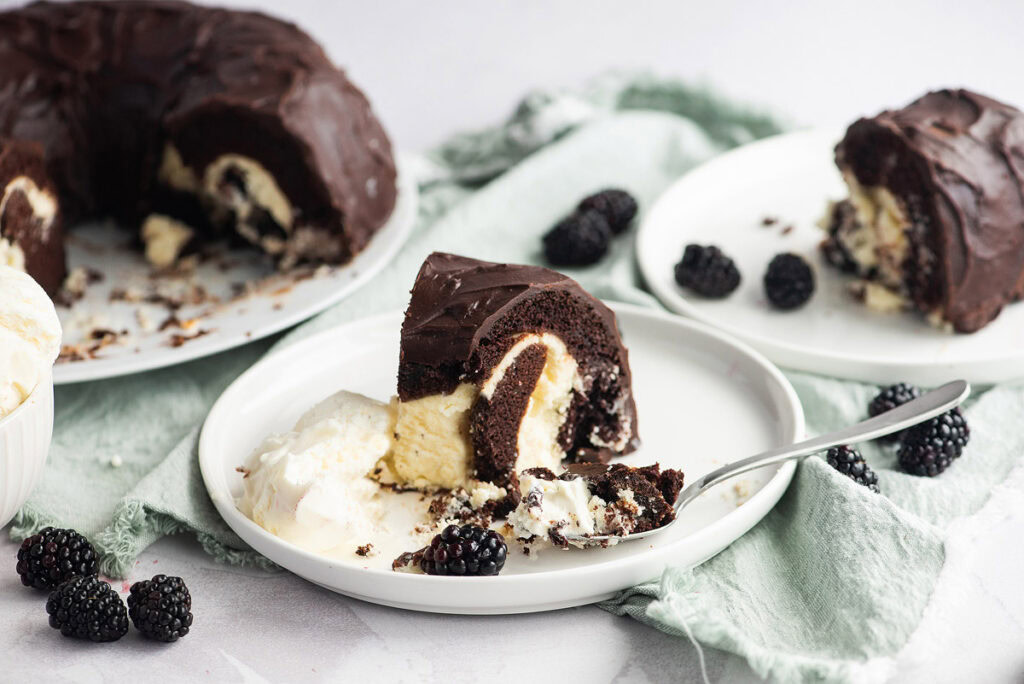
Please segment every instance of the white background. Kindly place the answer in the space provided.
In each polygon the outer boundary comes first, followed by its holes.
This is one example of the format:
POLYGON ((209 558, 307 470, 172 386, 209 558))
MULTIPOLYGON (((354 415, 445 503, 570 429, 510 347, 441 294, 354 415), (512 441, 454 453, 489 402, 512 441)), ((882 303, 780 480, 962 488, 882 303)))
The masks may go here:
MULTIPOLYGON (((303 24, 368 93, 399 149, 422 150, 452 132, 502 120, 526 90, 535 87, 571 86, 608 69, 645 69, 661 75, 677 75, 775 111, 795 125, 839 123, 886 106, 899 106, 932 87, 965 85, 1024 106, 1024 3, 1018 2, 671 2, 637 1, 544 2, 539 0, 229 2, 236 7, 260 5, 303 24)), ((46 626, 41 597, 20 587, 13 572, 15 545, 0 540, 0 681, 36 681, 43 662, 55 681, 77 682, 190 680, 207 681, 508 681, 701 681, 695 653, 688 643, 591 607, 509 619, 429 616, 376 607, 333 595, 288 575, 258 575, 210 563, 190 539, 158 542, 140 561, 135 579, 160 571, 184 576, 193 590, 197 618, 194 634, 170 648, 142 642, 133 634, 118 644, 98 646, 62 640, 46 626)), ((984 530, 965 534, 958 556, 974 563, 955 587, 940 583, 942 610, 930 612, 910 648, 898 659, 898 681, 1021 681, 1024 677, 1023 513, 994 514, 984 530)), ((726 682, 751 678, 741 660, 709 650, 710 680, 726 682)))

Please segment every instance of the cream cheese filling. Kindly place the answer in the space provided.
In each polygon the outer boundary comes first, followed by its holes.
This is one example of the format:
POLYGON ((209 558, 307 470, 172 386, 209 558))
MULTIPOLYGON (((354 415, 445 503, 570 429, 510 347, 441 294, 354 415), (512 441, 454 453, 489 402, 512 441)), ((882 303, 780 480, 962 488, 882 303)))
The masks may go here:
POLYGON ((0 238, 0 265, 11 267, 22 272, 26 271, 25 255, 21 247, 5 238, 0 238))
POLYGON ((377 476, 382 482, 418 489, 453 489, 464 487, 472 493, 482 486, 472 479, 474 451, 470 434, 471 411, 478 398, 491 399, 498 387, 521 353, 535 344, 542 344, 546 351, 545 365, 530 396, 518 430, 516 472, 535 467, 545 467, 558 472, 565 454, 558 444, 558 436, 567 415, 574 393, 583 387, 576 362, 561 339, 550 333, 524 334, 502 358, 479 388, 474 383, 460 383, 452 393, 432 395, 406 402, 397 402, 394 447, 377 465, 377 476))
POLYGON ((158 268, 167 268, 176 263, 185 245, 192 239, 194 232, 189 226, 168 216, 157 214, 151 214, 143 223, 140 230, 141 237, 145 247, 145 256, 152 265, 158 268))
POLYGON ((40 238, 44 241, 48 239, 51 228, 58 211, 58 206, 55 197, 47 191, 40 188, 31 178, 22 175, 14 178, 8 183, 0 200, 0 218, 4 215, 10 198, 17 192, 23 193, 32 209, 34 217, 40 222, 40 238))

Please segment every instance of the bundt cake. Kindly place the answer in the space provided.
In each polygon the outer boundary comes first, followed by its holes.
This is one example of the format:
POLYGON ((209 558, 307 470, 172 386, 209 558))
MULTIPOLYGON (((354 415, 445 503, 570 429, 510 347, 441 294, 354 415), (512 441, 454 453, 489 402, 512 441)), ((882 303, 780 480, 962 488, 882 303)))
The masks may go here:
POLYGON ((6 142, 4 179, 31 178, 40 195, 24 183, 14 186, 7 210, 12 222, 1 230, 6 252, 22 251, 24 264, 52 293, 61 271, 59 225, 44 219, 24 224, 14 218, 26 212, 24 202, 36 196, 34 216, 46 216, 50 205, 45 199, 55 188, 66 225, 106 216, 138 231, 149 258, 161 267, 197 242, 219 236, 236 236, 274 256, 283 269, 300 262, 343 263, 361 250, 389 216, 396 198, 395 169, 390 143, 364 96, 309 36, 293 25, 258 13, 209 8, 173 1, 143 2, 129 0, 113 2, 38 3, 0 13, 0 138, 41 144, 45 159, 45 175, 34 161, 21 168, 18 161, 32 156, 6 142))

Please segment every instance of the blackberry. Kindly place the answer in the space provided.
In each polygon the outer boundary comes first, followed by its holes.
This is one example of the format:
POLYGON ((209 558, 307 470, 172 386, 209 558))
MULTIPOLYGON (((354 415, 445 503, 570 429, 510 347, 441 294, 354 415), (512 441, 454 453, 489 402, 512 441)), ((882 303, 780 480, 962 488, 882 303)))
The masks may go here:
POLYGON ((578 207, 578 211, 594 210, 601 214, 606 220, 612 233, 617 235, 626 231, 637 213, 638 207, 636 200, 626 191, 619 189, 606 189, 582 199, 578 207))
POLYGON ((969 441, 970 431, 965 419, 959 408, 954 409, 906 430, 898 454, 898 459, 901 469, 910 474, 932 477, 941 473, 952 463, 953 459, 958 458, 969 441))
MULTIPOLYGON (((868 413, 870 417, 875 417, 898 407, 920 396, 920 391, 917 387, 902 382, 887 387, 871 401, 868 407, 868 413)), ((884 442, 897 442, 906 431, 905 430, 879 438, 884 442)))
POLYGON ((127 602, 129 615, 133 624, 144 636, 157 641, 172 642, 188 634, 193 621, 190 593, 181 577, 170 577, 161 574, 149 579, 132 584, 127 602))
POLYGON ((596 263, 607 253, 611 236, 611 230, 607 221, 601 213, 592 210, 574 212, 556 224, 543 238, 544 251, 548 263, 557 266, 584 266, 596 263))
POLYGON ((64 636, 85 639, 95 642, 109 642, 118 640, 128 632, 128 619, 124 603, 110 585, 94 575, 76 576, 63 583, 49 595, 46 605, 50 626, 59 630, 64 636))
POLYGON ((86 539, 74 530, 47 527, 36 534, 25 539, 18 550, 16 570, 24 585, 40 589, 50 590, 74 576, 95 574, 97 570, 97 558, 94 548, 86 539))
POLYGON ((420 566, 425 573, 432 575, 497 575, 504 566, 507 554, 507 547, 502 537, 496 532, 471 524, 461 526, 450 525, 433 538, 429 546, 424 550, 420 566))
POLYGON ((800 256, 790 253, 784 253, 775 256, 770 263, 764 277, 765 294, 772 305, 781 310, 792 310, 805 304, 812 297, 815 287, 814 274, 808 263, 800 256))
POLYGON ((733 260, 724 254, 718 247, 689 244, 685 248, 682 260, 675 265, 674 273, 676 282, 681 286, 687 288, 704 297, 711 298, 722 298, 733 292, 740 284, 741 276, 733 260))
POLYGON ((868 466, 863 457, 858 451, 846 445, 842 445, 828 450, 826 454, 826 461, 831 467, 859 484, 864 486, 877 493, 879 492, 878 479, 877 474, 868 466))

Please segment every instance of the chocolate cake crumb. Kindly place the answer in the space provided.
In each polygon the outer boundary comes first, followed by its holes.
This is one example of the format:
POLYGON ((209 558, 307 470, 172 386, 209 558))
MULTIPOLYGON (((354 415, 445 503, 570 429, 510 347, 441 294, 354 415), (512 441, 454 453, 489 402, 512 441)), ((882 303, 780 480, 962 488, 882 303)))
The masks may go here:
POLYGON ((779 219, 777 217, 769 216, 764 216, 761 221, 761 225, 767 227, 771 226, 777 223, 779 219))
POLYGON ((372 552, 373 548, 373 543, 368 543, 358 547, 356 550, 356 554, 362 557, 366 557, 372 552))
POLYGON ((426 547, 413 552, 403 552, 392 562, 392 570, 398 572, 420 572, 420 564, 426 547))
POLYGON ((191 335, 173 334, 168 341, 169 346, 176 348, 182 346, 188 342, 204 336, 210 334, 213 330, 203 329, 199 329, 196 333, 191 335))

